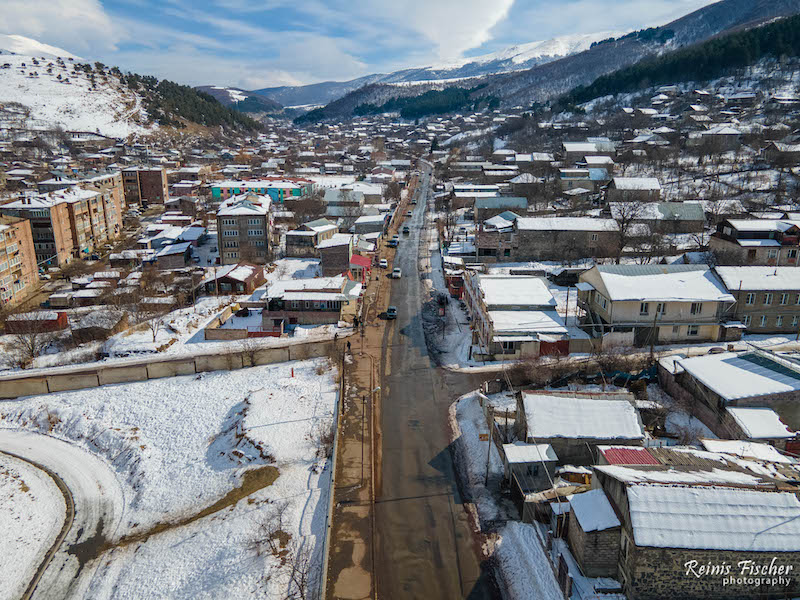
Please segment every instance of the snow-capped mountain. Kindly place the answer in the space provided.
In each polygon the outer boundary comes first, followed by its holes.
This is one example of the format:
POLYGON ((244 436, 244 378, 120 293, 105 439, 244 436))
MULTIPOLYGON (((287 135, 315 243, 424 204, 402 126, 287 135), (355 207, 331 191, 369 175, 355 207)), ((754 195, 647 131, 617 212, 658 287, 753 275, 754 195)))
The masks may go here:
POLYGON ((239 88, 219 86, 199 86, 195 88, 210 95, 225 106, 233 107, 242 112, 258 113, 259 112, 271 112, 278 111, 283 107, 275 101, 271 99, 239 88))
POLYGON ((43 57, 52 58, 61 57, 65 59, 82 60, 81 58, 63 49, 57 47, 42 43, 38 41, 24 36, 13 34, 0 34, 0 54, 13 54, 24 55, 34 57, 43 57))
POLYGON ((376 83, 387 83, 422 82, 469 78, 523 70, 587 50, 593 42, 620 35, 620 32, 605 31, 596 33, 569 35, 512 46, 493 53, 415 68, 401 70, 386 74, 375 74, 344 82, 326 82, 302 86, 288 86, 260 89, 253 92, 272 99, 286 106, 325 104, 365 85, 376 83))

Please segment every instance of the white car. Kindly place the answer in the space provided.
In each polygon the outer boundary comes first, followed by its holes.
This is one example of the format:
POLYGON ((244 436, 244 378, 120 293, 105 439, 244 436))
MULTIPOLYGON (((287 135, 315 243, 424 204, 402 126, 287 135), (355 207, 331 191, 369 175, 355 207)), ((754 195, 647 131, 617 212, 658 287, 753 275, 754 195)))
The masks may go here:
POLYGON ((388 263, 387 259, 380 259, 379 263, 379 267, 382 268, 388 268, 388 263))
POLYGON ((393 269, 392 274, 392 278, 397 279, 401 278, 402 274, 401 269, 397 267, 393 269))

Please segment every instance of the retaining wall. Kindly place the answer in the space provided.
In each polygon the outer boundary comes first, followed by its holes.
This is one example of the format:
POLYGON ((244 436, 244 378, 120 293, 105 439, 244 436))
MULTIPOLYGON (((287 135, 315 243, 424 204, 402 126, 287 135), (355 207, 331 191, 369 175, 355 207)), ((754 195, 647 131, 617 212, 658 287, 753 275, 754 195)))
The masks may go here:
POLYGON ((294 344, 280 347, 269 347, 256 350, 239 349, 223 354, 219 353, 186 357, 155 356, 121 364, 96 364, 84 367, 74 366, 39 370, 35 373, 20 372, 0 377, 0 400, 33 395, 98 387, 102 385, 132 382, 219 370, 227 370, 328 356, 332 354, 337 343, 332 340, 326 340, 294 344))

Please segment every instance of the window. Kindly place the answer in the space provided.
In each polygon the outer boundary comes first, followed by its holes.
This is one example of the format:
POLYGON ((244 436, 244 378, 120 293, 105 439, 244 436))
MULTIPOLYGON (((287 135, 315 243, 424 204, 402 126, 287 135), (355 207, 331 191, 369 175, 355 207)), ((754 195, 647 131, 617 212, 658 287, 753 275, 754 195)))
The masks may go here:
POLYGON ((592 233, 591 236, 591 241, 597 241, 598 239, 598 234, 596 233, 592 233))
POLYGON ((800 319, 796 314, 795 316, 793 316, 791 324, 793 328, 798 326, 798 322, 800 319))
POLYGON ((687 332, 688 336, 697 336, 699 333, 699 326, 697 325, 689 325, 687 329, 687 332))
POLYGON ((663 316, 666 312, 665 308, 665 303, 657 303, 657 307, 656 311, 658 315, 663 316))
POLYGON ((504 353, 513 352, 515 349, 515 342, 511 341, 502 341, 502 346, 504 353))
POLYGON ((765 327, 767 323, 767 317, 766 315, 762 315, 760 319, 760 322, 759 326, 761 327, 765 327))
POLYGON ((772 293, 766 293, 764 297, 764 305, 772 305, 773 295, 772 293))
POLYGON ((641 303, 640 304, 640 315, 647 315, 649 312, 649 303, 645 302, 641 303))
POLYGON ((260 225, 262 224, 262 220, 257 218, 250 218, 252 219, 248 219, 247 224, 250 225, 260 225))
POLYGON ((597 295, 597 303, 604 309, 608 308, 607 307, 607 301, 605 297, 601 294, 599 292, 597 295))
POLYGON ((787 253, 787 258, 790 259, 796 259, 798 254, 798 250, 796 249, 789 249, 787 253))
POLYGON ((773 259, 777 258, 778 254, 778 249, 769 249, 768 252, 768 257, 769 259, 773 259))
POLYGON ((744 315, 743 319, 743 323, 745 327, 749 327, 751 323, 751 316, 749 315, 744 315))
POLYGON ((221 233, 223 233, 223 237, 237 237, 238 235, 238 231, 234 230, 225 230, 221 233))
POLYGON ((672 328, 672 333, 674 337, 680 333, 680 326, 676 325, 675 324, 672 328))
POLYGON ((692 303, 690 308, 690 312, 692 315, 696 315, 701 314, 702 310, 702 303, 692 303))
POLYGON ((776 317, 776 327, 779 328, 783 326, 783 316, 780 315, 776 317))
POLYGON ((755 294, 753 293, 748 293, 746 296, 746 302, 745 300, 746 305, 753 305, 755 302, 755 294))
POLYGON ((264 234, 264 230, 248 230, 248 236, 252 237, 263 236, 264 234))
POLYGON ((781 295, 780 304, 783 305, 789 304, 788 303, 789 299, 789 295, 788 293, 784 293, 782 294, 781 295))
POLYGON ((236 225, 236 221, 235 219, 227 218, 223 218, 221 221, 222 225, 236 225))

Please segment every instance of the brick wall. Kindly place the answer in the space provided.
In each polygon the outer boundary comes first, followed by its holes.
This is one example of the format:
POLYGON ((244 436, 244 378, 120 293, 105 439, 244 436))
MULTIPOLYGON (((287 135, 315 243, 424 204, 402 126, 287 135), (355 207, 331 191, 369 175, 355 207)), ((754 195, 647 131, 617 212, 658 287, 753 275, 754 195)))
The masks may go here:
POLYGON ((584 532, 577 519, 573 517, 569 519, 567 539, 571 551, 586 577, 616 577, 619 558, 620 544, 620 526, 602 531, 584 532))

